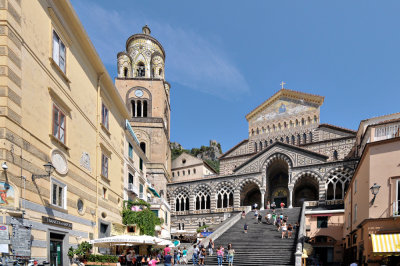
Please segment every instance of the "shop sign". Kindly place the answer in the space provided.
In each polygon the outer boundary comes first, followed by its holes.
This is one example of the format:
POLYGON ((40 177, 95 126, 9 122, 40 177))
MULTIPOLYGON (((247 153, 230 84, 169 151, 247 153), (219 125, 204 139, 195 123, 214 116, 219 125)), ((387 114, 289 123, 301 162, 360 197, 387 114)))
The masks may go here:
POLYGON ((200 235, 200 237, 207 237, 213 233, 214 232, 201 232, 200 235))
POLYGON ((72 229, 72 223, 67 222, 55 219, 50 217, 42 216, 42 223, 47 224, 48 224, 60 227, 69 228, 67 229, 72 229))

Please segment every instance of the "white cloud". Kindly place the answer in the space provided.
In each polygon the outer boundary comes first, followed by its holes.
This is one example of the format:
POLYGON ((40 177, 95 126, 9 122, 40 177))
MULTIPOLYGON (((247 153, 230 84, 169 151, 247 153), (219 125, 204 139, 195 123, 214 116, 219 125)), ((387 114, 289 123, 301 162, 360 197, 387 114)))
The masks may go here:
POLYGON ((249 87, 244 77, 217 42, 210 40, 191 30, 178 27, 157 21, 149 19, 139 14, 132 15, 132 13, 105 9, 94 2, 84 1, 73 1, 75 7, 88 33, 101 57, 105 64, 109 66, 116 65, 116 54, 125 49, 125 43, 127 38, 131 35, 141 31, 141 26, 147 23, 152 30, 152 35, 162 43, 166 52, 166 80, 173 82, 178 83, 186 87, 226 99, 234 99, 249 92, 249 87))

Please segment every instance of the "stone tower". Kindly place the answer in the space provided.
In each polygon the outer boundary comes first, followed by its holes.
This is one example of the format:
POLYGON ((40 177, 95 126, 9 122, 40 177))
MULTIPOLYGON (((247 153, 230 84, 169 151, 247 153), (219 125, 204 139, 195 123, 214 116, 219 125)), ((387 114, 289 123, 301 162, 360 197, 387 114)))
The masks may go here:
POLYGON ((115 84, 131 115, 130 123, 136 134, 142 148, 149 160, 147 167, 148 178, 154 185, 157 191, 166 196, 166 185, 170 179, 171 159, 169 144, 170 140, 170 84, 165 81, 165 52, 162 46, 151 34, 150 28, 147 25, 142 28, 142 33, 131 35, 126 42, 126 50, 118 53, 117 58, 118 76, 116 79, 115 84))

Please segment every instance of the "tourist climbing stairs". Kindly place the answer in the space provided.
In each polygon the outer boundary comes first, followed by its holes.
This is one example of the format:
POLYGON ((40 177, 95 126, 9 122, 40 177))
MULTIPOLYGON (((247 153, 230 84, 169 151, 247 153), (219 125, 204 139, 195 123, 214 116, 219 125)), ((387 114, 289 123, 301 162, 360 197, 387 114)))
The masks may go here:
MULTIPOLYGON (((232 243, 233 249, 235 250, 234 265, 256 265, 260 266, 271 265, 294 265, 295 260, 294 255, 296 247, 296 239, 297 231, 293 231, 293 238, 289 239, 281 239, 281 231, 277 232, 277 227, 267 224, 264 218, 268 210, 263 210, 261 213, 263 217, 261 224, 254 218, 254 212, 250 212, 246 215, 245 219, 241 219, 217 239, 215 241, 215 248, 213 256, 206 256, 205 265, 217 265, 216 249, 221 245, 226 249, 229 243, 232 243), (246 235, 243 229, 246 222, 248 226, 248 232, 246 235)), ((300 220, 300 216, 301 208, 286 208, 282 211, 278 208, 276 212, 279 216, 280 214, 287 215, 289 219, 288 223, 293 225, 300 220)), ((225 259, 222 265, 229 265, 225 259)))

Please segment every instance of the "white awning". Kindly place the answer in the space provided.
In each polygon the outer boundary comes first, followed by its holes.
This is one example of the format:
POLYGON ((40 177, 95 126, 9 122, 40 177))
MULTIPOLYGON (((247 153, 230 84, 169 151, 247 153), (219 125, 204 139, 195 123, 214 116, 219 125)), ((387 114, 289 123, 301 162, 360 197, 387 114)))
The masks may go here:
POLYGON ((89 241, 89 243, 93 244, 95 246, 116 245, 131 245, 150 244, 148 245, 158 244, 162 242, 164 240, 159 238, 151 236, 145 235, 132 236, 130 235, 118 235, 120 236, 116 236, 101 238, 89 241))

